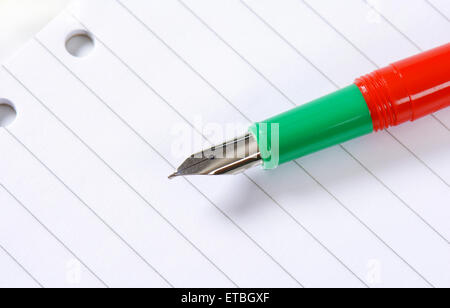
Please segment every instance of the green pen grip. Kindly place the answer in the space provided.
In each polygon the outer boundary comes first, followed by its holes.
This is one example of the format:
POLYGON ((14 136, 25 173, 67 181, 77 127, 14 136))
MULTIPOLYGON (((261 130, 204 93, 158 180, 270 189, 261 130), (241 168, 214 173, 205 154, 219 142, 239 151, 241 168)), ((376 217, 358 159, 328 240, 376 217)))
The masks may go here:
POLYGON ((275 168, 279 165, 352 139, 373 132, 372 120, 368 106, 362 94, 357 85, 353 84, 333 93, 261 122, 255 123, 250 127, 250 131, 257 139, 263 161, 263 168, 270 169, 275 168))

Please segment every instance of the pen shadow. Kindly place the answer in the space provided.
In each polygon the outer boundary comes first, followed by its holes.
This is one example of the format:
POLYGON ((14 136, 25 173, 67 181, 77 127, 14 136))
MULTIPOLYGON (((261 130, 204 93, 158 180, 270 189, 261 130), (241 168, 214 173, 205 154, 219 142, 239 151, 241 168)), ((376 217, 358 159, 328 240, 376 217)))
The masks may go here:
MULTIPOLYGON (((398 174, 398 181, 402 181, 410 176, 407 171, 424 164, 385 132, 365 136, 345 144, 347 149, 351 149, 350 155, 342 148, 337 146, 318 152, 292 162, 280 166, 274 170, 263 170, 253 169, 245 172, 249 178, 248 185, 240 184, 233 188, 235 192, 233 197, 228 204, 227 210, 234 215, 251 215, 264 209, 264 198, 270 198, 278 205, 287 210, 300 207, 304 210, 313 209, 319 211, 325 201, 331 198, 336 199, 343 203, 340 197, 340 193, 354 192, 355 195, 363 193, 369 198, 376 195, 381 189, 388 190, 392 189, 383 180, 379 175, 385 175, 393 172, 398 174), (358 157, 364 157, 365 161, 361 161, 358 157)), ((444 144, 439 140, 427 140, 428 146, 421 150, 421 157, 434 157, 448 153, 450 158, 450 144, 444 144)), ((428 185, 426 179, 416 178, 415 181, 421 181, 423 185, 415 187, 416 191, 425 193, 428 185)))

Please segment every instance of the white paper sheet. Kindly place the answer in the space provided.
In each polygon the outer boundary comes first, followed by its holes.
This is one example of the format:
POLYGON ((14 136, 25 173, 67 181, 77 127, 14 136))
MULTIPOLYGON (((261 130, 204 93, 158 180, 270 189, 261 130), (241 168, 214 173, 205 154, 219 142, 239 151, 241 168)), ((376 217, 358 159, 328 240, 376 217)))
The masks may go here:
MULTIPOLYGON (((391 62, 450 41, 450 2, 437 0, 362 1, 302 0, 93 0, 80 2, 56 19, 0 69, 0 98, 8 99, 17 108, 17 118, 11 126, 0 129, 0 286, 70 287, 450 287, 450 113, 448 109, 421 120, 343 144, 284 165, 273 171, 254 169, 237 176, 166 179, 183 158, 174 154, 175 132, 186 131, 202 140, 203 124, 248 125, 350 84, 355 78, 391 62), (86 29, 94 38, 96 47, 85 59, 71 56, 64 47, 68 35, 86 29)), ((209 138, 210 142, 221 142, 216 135, 209 138)))

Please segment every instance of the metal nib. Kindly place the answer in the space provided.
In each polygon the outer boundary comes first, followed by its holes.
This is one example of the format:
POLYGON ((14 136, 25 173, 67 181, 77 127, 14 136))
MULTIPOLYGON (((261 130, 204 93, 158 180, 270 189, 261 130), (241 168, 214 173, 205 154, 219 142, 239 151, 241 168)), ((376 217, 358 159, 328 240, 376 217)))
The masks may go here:
POLYGON ((179 167, 175 173, 169 176, 169 179, 179 176, 194 175, 210 175, 233 174, 241 173, 249 168, 262 164, 261 156, 256 139, 251 133, 244 136, 230 141, 203 151, 193 155, 189 158, 179 167))

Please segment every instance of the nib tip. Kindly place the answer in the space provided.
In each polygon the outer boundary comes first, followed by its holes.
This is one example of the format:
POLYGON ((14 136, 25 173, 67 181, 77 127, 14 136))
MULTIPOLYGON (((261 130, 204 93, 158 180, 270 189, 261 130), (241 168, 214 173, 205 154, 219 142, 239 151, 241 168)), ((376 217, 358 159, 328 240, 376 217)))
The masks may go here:
POLYGON ((174 173, 172 174, 169 176, 168 175, 168 179, 173 179, 179 175, 176 173, 174 173))

